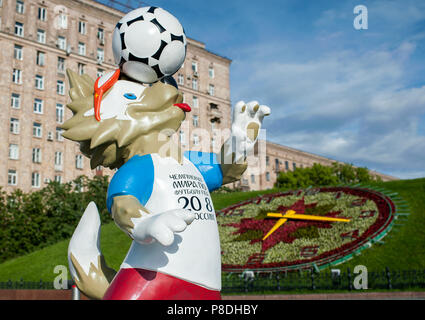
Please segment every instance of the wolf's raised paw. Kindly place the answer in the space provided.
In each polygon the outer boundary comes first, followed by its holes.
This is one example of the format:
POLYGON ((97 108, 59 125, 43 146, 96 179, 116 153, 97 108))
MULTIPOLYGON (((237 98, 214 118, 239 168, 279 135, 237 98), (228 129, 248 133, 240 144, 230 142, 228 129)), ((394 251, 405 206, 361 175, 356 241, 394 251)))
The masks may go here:
POLYGON ((247 103, 243 101, 238 101, 235 106, 233 112, 232 135, 236 143, 236 153, 237 157, 244 153, 249 152, 254 147, 260 131, 264 117, 271 113, 270 107, 264 105, 260 105, 257 101, 251 101, 247 103))

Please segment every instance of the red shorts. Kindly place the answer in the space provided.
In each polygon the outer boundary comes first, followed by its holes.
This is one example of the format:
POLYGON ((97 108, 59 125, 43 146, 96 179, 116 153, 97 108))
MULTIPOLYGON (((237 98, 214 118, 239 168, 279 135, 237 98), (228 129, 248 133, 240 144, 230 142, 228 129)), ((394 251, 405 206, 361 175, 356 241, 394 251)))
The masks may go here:
POLYGON ((169 275, 163 274, 159 272, 141 269, 126 268, 128 269, 120 269, 107 290, 103 298, 105 300, 221 300, 221 296, 219 291, 211 290, 169 275))

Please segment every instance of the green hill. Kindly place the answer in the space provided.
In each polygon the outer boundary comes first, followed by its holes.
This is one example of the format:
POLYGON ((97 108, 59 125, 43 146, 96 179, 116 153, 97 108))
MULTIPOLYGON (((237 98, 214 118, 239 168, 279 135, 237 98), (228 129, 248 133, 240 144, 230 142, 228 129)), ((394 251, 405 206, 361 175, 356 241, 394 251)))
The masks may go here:
MULTIPOLYGON (((338 267, 343 269, 347 267, 352 268, 360 264, 367 266, 369 270, 382 270, 386 267, 403 270, 414 269, 425 269, 425 178, 420 179, 375 183, 374 185, 396 192, 409 204, 411 214, 406 222, 392 231, 388 237, 384 238, 384 244, 376 245, 365 251, 359 256, 338 267)), ((56 265, 67 265, 67 249, 69 240, 65 240, 45 248, 0 264, 0 281, 6 281, 10 279, 14 281, 22 278, 26 281, 51 281, 58 275, 53 272, 56 265)), ((130 239, 112 223, 102 226, 101 243, 102 250, 109 265, 116 269, 118 269, 130 245, 130 239)), ((215 209, 219 210, 232 204, 266 193, 277 192, 275 190, 252 192, 238 192, 223 194, 212 194, 215 209)))

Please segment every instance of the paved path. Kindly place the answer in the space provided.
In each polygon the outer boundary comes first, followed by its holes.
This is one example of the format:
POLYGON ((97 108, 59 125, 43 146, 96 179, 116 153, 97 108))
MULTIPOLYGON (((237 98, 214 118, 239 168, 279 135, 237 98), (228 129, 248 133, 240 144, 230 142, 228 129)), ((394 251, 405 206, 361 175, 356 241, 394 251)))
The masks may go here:
POLYGON ((425 300, 425 291, 423 292, 379 292, 357 293, 340 293, 318 294, 297 294, 275 295, 239 295, 223 296, 223 300, 407 300, 425 300))
MULTIPOLYGON (((423 292, 387 292, 349 293, 310 294, 297 294, 275 295, 234 295, 222 296, 223 300, 304 300, 383 300, 419 300, 425 300, 425 291, 423 292)), ((0 290, 0 300, 71 300, 71 290, 0 290)), ((81 294, 81 299, 88 299, 81 294)))

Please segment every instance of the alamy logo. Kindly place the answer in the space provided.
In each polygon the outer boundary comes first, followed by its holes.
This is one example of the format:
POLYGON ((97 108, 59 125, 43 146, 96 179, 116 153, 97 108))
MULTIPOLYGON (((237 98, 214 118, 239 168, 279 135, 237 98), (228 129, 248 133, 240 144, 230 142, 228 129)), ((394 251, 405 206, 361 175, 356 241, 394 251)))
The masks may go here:
POLYGON ((368 289, 368 271, 366 266, 362 265, 357 265, 354 269, 354 274, 357 274, 354 279, 353 285, 356 290, 364 290, 368 289))
POLYGON ((357 15, 354 19, 353 24, 354 28, 357 30, 363 30, 361 29, 367 30, 368 28, 368 10, 366 6, 362 5, 358 5, 354 7, 353 12, 353 13, 357 15))
POLYGON ((60 275, 56 276, 53 282, 53 284, 54 288, 58 290, 65 289, 65 290, 68 289, 68 270, 66 266, 62 265, 56 265, 53 271, 55 274, 59 274, 60 275))

